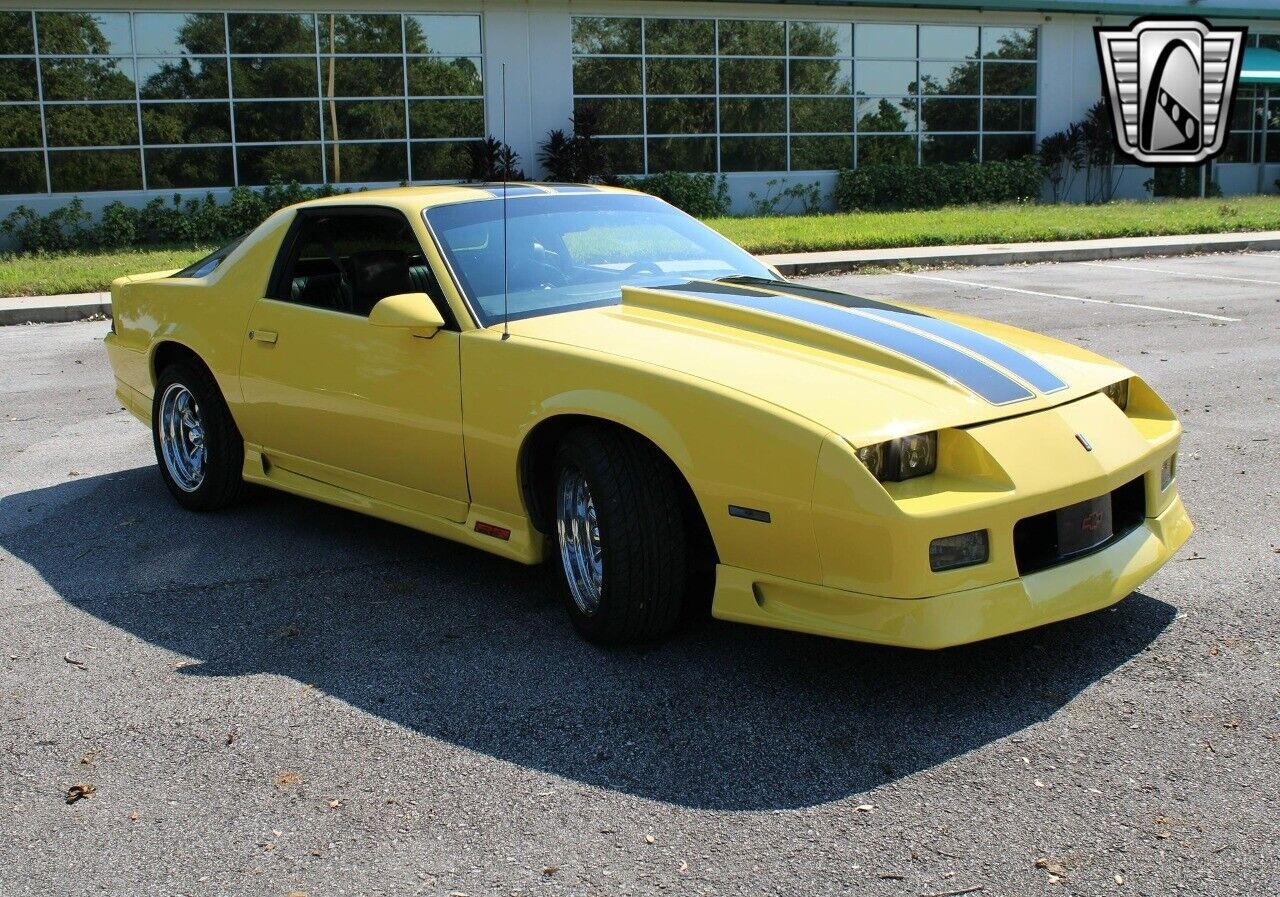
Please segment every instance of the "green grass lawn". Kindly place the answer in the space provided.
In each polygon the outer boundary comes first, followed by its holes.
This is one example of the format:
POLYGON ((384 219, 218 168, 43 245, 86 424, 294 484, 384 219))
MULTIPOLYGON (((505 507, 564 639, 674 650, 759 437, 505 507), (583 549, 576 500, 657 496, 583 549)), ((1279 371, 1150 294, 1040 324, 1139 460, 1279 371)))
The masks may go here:
MULTIPOLYGON (((1097 206, 1061 205, 1010 205, 979 207, 956 207, 927 211, 841 214, 800 217, 724 218, 709 220, 710 225, 754 253, 771 253, 929 245, 954 245, 1280 229, 1280 196, 1256 196, 1225 199, 1121 202, 1097 206)), ((42 295, 106 290, 111 280, 119 275, 183 267, 210 251, 210 247, 168 248, 54 255, 0 254, 0 296, 42 295)))
POLYGON ((953 207, 928 211, 844 214, 801 217, 724 218, 708 221, 710 225, 756 254, 870 248, 1022 242, 1280 229, 1280 196, 1253 196, 1224 199, 1115 202, 1107 205, 1017 205, 953 207))
POLYGON ((181 268, 212 251, 211 247, 167 247, 83 253, 51 254, 0 254, 0 297, 92 292, 108 290, 111 280, 122 275, 181 268))

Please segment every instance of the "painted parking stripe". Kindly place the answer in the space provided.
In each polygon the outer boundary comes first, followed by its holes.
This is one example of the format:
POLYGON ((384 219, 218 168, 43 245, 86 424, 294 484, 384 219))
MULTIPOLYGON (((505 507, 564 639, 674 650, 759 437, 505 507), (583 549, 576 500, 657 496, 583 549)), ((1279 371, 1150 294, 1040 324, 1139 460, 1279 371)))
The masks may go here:
POLYGON ((974 288, 995 290, 1041 297, 1140 309, 1194 317, 1226 322, 1240 322, 1238 318, 1179 309, 1119 301, 1044 292, 1006 286, 973 282, 907 272, 891 272, 896 276, 907 277, 974 288))
POLYGON ((993 404, 1003 405, 1032 398, 1034 394, 1000 370, 948 344, 931 337, 885 321, 832 305, 715 282, 692 282, 686 285, 664 286, 655 289, 686 294, 714 301, 730 303, 819 326, 889 350, 912 359, 953 379, 993 404))
POLYGON ((1067 384, 1045 367, 1011 346, 979 332, 948 321, 886 303, 835 291, 789 283, 762 285, 762 288, 836 304, 848 308, 855 308, 866 314, 919 330, 957 345, 1001 366, 1043 393, 1052 393, 1066 388, 1067 384))
POLYGON ((1167 274, 1178 276, 1187 276, 1273 286, 1280 286, 1280 281, 1214 274, 1195 271, 1187 271, 1149 267, 1144 267, 1107 263, 1081 262, 1085 265, 1102 268, 1114 268, 1133 271, 1167 274))

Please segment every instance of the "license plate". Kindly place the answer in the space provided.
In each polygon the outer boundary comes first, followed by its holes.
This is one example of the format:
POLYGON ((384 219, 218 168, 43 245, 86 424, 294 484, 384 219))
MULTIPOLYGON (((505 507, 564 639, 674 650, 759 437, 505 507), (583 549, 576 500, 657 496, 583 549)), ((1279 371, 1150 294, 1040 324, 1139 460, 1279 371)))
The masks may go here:
POLYGON ((1057 526, 1059 556, 1066 557, 1087 551, 1109 540, 1113 534, 1112 502, 1110 494, 1061 509, 1057 513, 1057 526))

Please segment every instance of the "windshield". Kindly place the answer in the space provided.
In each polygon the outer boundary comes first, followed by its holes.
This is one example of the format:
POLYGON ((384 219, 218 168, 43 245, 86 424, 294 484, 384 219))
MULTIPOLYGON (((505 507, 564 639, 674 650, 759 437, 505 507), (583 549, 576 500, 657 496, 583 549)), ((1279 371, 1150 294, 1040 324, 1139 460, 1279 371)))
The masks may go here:
MULTIPOLYGON (((776 279, 768 268, 743 250, 698 221, 650 196, 604 192, 591 194, 511 197, 508 201, 508 307, 511 320, 620 302, 622 286, 658 286, 684 282, 689 279, 749 276, 776 279)), ((433 207, 423 213, 483 327, 502 320, 504 299, 502 201, 483 200, 433 207)))

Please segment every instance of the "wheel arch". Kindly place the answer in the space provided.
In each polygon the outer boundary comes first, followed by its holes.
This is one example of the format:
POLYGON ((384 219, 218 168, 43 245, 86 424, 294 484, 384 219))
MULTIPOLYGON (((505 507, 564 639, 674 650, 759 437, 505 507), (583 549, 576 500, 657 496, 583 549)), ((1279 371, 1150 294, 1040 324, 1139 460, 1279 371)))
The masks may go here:
POLYGON ((165 339, 156 343, 152 348, 150 354, 149 372, 152 388, 156 384, 162 371, 173 363, 186 362, 197 365, 206 372, 217 382, 212 370, 197 352, 184 343, 170 339, 165 339))
POLYGON ((566 412, 546 416, 530 429, 521 443, 517 458, 517 473, 521 495, 532 524, 540 533, 549 534, 555 530, 552 521, 556 447, 568 432, 580 426, 600 426, 622 432, 649 445, 669 465, 681 496, 681 503, 689 520, 712 553, 716 553, 715 544, 704 512, 685 471, 661 443, 633 426, 613 418, 582 411, 566 412))

